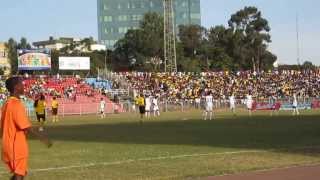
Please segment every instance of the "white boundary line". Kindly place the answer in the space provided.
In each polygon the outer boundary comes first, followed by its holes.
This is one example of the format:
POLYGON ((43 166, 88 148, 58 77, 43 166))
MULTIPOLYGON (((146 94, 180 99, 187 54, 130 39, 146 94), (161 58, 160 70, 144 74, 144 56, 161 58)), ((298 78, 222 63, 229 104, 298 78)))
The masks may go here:
MULTIPOLYGON (((249 170, 244 172, 234 173, 229 173, 220 175, 212 176, 207 176, 203 177, 199 176, 199 178, 205 179, 206 178, 216 178, 220 177, 233 176, 244 175, 258 173, 266 173, 272 171, 277 171, 288 170, 292 168, 297 168, 304 167, 308 168, 309 167, 320 166, 320 163, 318 162, 306 162, 306 164, 300 165, 284 166, 286 167, 272 168, 259 170, 251 171, 249 170)), ((175 175, 177 176, 171 176, 163 177, 153 178, 153 180, 171 179, 175 179, 183 177, 184 176, 175 175)))
MULTIPOLYGON (((192 157, 210 156, 219 155, 227 155, 238 154, 255 153, 274 152, 273 148, 268 150, 249 150, 224 152, 216 153, 210 153, 182 155, 168 156, 163 156, 147 158, 135 159, 130 159, 122 161, 105 162, 93 163, 84 164, 67 166, 59 167, 55 167, 39 169, 32 169, 28 171, 31 173, 40 172, 44 172, 62 170, 72 169, 81 168, 87 168, 97 166, 105 166, 118 165, 131 163, 145 161, 161 160, 174 159, 178 159, 192 157)), ((291 148, 291 150, 294 149, 296 150, 301 149, 313 148, 317 147, 320 148, 317 146, 307 146, 303 147, 291 148)), ((0 175, 9 174, 6 172, 0 171, 0 175)), ((288 148, 283 148, 284 151, 288 148)))
MULTIPOLYGON (((95 163, 91 163, 79 165, 66 166, 62 167, 56 167, 40 169, 32 169, 29 171, 30 173, 41 172, 53 171, 80 168, 85 168, 97 166, 103 166, 118 165, 131 163, 145 161, 161 160, 172 159, 178 159, 192 157, 210 156, 217 155, 226 155, 239 154, 254 153, 258 153, 267 152, 269 151, 259 150, 249 150, 247 151, 233 151, 229 152, 213 153, 193 154, 186 155, 166 156, 154 157, 148 158, 134 159, 130 159, 122 161, 105 162, 95 163)), ((0 175, 7 174, 9 174, 6 172, 0 172, 0 175)))

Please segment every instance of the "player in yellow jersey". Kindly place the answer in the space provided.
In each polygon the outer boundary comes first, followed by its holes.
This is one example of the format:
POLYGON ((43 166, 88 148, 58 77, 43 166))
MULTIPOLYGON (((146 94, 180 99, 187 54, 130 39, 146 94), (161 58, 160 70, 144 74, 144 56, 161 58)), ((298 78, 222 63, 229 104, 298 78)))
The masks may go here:
POLYGON ((133 108, 136 113, 136 109, 138 109, 139 105, 138 98, 139 100, 139 96, 136 96, 134 99, 134 103, 133 108))
POLYGON ((44 130, 43 127, 46 120, 46 107, 45 96, 42 94, 41 93, 40 99, 36 100, 35 104, 35 108, 37 119, 39 123, 40 127, 39 126, 39 131, 43 131, 44 130))
POLYGON ((145 114, 145 99, 143 95, 144 94, 140 94, 140 95, 137 99, 137 103, 139 107, 140 115, 140 122, 142 125, 143 121, 143 118, 145 114))
POLYGON ((52 120, 53 122, 57 122, 59 121, 58 116, 58 108, 59 104, 57 100, 56 101, 56 97, 53 97, 52 104, 51 102, 52 110, 52 120))

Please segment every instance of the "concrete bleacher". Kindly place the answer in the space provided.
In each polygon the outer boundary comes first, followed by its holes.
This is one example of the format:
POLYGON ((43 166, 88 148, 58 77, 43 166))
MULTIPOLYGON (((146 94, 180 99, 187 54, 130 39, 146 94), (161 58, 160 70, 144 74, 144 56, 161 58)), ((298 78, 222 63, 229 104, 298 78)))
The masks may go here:
MULTIPOLYGON (((62 96, 57 98, 59 104, 59 113, 64 115, 75 114, 94 114, 98 112, 99 108, 100 99, 103 97, 107 104, 106 107, 105 112, 109 113, 113 113, 115 111, 122 112, 120 105, 113 103, 109 98, 102 95, 98 90, 91 86, 92 84, 96 87, 102 86, 106 88, 111 88, 111 84, 107 81, 98 81, 93 78, 84 80, 75 78, 66 78, 62 79, 50 78, 40 80, 33 78, 28 79, 24 79, 24 83, 26 91, 30 91, 33 85, 37 84, 46 89, 52 89, 58 92, 62 96), (72 97, 68 97, 64 96, 64 92, 68 87, 73 87, 75 92, 72 97), (87 95, 87 92, 90 92, 90 95, 87 95)), ((51 108, 51 103, 53 96, 47 93, 45 93, 48 110, 51 108)), ((32 105, 27 107, 31 113, 33 109, 33 101, 32 105)), ((34 98, 33 96, 29 98, 34 98)))

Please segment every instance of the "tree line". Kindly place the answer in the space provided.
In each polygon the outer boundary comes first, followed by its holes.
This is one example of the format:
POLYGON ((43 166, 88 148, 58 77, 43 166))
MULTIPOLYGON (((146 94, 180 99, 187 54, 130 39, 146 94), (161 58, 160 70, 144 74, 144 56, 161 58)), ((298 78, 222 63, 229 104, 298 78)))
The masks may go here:
MULTIPOLYGON (((195 71, 218 70, 251 70, 258 71, 270 69, 277 58, 273 53, 268 50, 268 46, 271 42, 270 27, 268 21, 263 17, 261 12, 255 7, 246 7, 235 13, 232 14, 228 22, 228 26, 220 25, 208 28, 197 25, 182 25, 177 28, 177 62, 179 71, 195 71)), ((142 70, 147 71, 163 69, 158 67, 159 63, 154 63, 151 59, 163 59, 163 17, 155 13, 149 13, 144 16, 139 29, 133 30, 129 30, 124 37, 116 43, 114 53, 115 58, 119 64, 124 65, 133 70, 142 70)))
MULTIPOLYGON (((197 25, 180 25, 177 29, 177 40, 176 42, 178 71, 198 72, 203 71, 236 71, 240 70, 265 71, 273 68, 273 63, 277 60, 277 56, 269 51, 268 47, 271 42, 270 27, 268 21, 256 7, 245 7, 231 15, 226 25, 220 25, 208 28, 197 25)), ((91 68, 90 73, 94 75, 98 74, 98 69, 103 69, 107 63, 108 70, 115 71, 145 71, 160 72, 164 70, 164 46, 163 17, 159 14, 150 12, 144 15, 143 19, 140 23, 139 28, 129 30, 114 46, 114 50, 87 52, 83 52, 78 47, 89 49, 91 44, 95 43, 93 38, 85 38, 80 42, 71 44, 59 50, 53 50, 51 54, 52 62, 52 73, 58 73, 58 57, 62 55, 65 56, 89 56, 91 59, 91 68)), ((27 49, 31 47, 26 38, 22 38, 19 43, 11 38, 7 44, 9 51, 9 57, 12 67, 12 74, 17 73, 17 49, 27 49)), ((312 63, 306 62, 304 68, 313 67, 312 63)))

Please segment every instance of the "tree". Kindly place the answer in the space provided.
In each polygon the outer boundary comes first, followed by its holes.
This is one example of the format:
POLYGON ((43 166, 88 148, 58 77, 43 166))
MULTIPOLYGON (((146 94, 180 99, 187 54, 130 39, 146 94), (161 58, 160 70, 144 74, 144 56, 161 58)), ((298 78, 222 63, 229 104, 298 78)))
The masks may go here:
POLYGON ((82 47, 82 51, 83 50, 91 51, 91 45, 95 43, 96 43, 93 38, 94 37, 88 37, 90 38, 85 38, 79 42, 81 43, 78 45, 82 47))
POLYGON ((304 70, 305 69, 314 69, 315 67, 315 66, 312 62, 308 61, 305 61, 302 66, 304 70))
POLYGON ((132 70, 155 71, 159 70, 159 64, 158 60, 163 58, 164 51, 163 48, 164 41, 163 40, 163 17, 156 13, 147 13, 142 20, 138 29, 133 29, 128 31, 123 38, 118 41, 115 45, 114 55, 119 63, 119 65, 125 66, 132 70))
POLYGON ((233 36, 231 31, 227 29, 223 26, 215 26, 209 30, 208 37, 207 45, 206 46, 207 62, 209 69, 220 70, 230 70, 234 69, 235 64, 234 59, 232 56, 232 51, 234 50, 235 46, 233 46, 233 36))
POLYGON ((130 30, 125 34, 124 38, 120 39, 115 45, 114 55, 117 60, 115 64, 116 67, 123 66, 121 67, 125 66, 126 68, 135 69, 139 67, 143 66, 145 56, 142 55, 144 46, 143 36, 143 32, 139 29, 135 30, 130 30))
POLYGON ((31 49, 31 45, 28 43, 26 38, 24 37, 23 36, 20 40, 20 42, 17 46, 17 49, 31 49))
POLYGON ((8 57, 10 62, 11 68, 11 74, 16 74, 18 71, 18 65, 17 48, 17 42, 12 38, 10 38, 6 44, 6 48, 8 49, 8 57))
POLYGON ((240 64, 251 64, 253 71, 259 71, 265 67, 261 66, 266 63, 262 61, 262 56, 267 49, 267 44, 271 42, 271 37, 269 33, 270 32, 270 28, 267 20, 262 17, 262 13, 255 7, 246 7, 232 15, 228 23, 230 27, 234 34, 234 40, 236 40, 236 44, 240 47, 235 53, 240 57, 240 64))
POLYGON ((206 37, 206 30, 205 28, 198 25, 180 25, 179 28, 179 34, 178 32, 179 39, 181 43, 182 47, 184 51, 184 55, 187 57, 192 57, 194 58, 198 51, 200 51, 202 45, 205 37, 206 37))
POLYGON ((148 13, 144 15, 143 19, 140 24, 140 28, 142 32, 142 38, 144 47, 143 50, 143 54, 147 57, 149 58, 154 57, 163 57, 164 49, 163 51, 164 38, 164 34, 163 30, 164 28, 163 21, 163 17, 157 13, 148 13))
POLYGON ((51 73, 53 74, 57 74, 59 70, 59 58, 60 54, 59 50, 51 50, 51 73))

